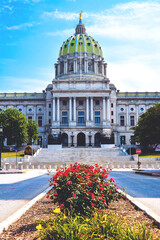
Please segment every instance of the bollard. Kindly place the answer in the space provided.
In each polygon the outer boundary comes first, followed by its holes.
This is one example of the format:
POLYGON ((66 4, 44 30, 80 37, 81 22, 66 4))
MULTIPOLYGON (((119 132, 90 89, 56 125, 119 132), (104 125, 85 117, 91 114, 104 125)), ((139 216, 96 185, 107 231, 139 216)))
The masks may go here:
POLYGON ((21 170, 22 170, 22 162, 18 162, 18 169, 21 170))
POLYGON ((9 163, 6 162, 5 165, 5 170, 9 170, 9 163))

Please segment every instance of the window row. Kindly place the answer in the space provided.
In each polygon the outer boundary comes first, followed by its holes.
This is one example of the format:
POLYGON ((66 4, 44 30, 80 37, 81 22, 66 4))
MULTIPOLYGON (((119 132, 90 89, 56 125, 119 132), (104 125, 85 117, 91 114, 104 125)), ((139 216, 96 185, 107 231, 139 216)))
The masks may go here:
MULTIPOLYGON (((33 112, 33 108, 29 108, 28 111, 29 112, 33 112)), ((38 111, 41 112, 44 110, 41 108, 39 108, 38 111)), ((17 109, 20 111, 18 112, 22 112, 23 109, 21 108, 17 109)), ((2 110, 4 109, 0 108, 0 112, 4 111, 2 110)))
MULTIPOLYGON (((42 127, 42 116, 38 116, 38 123, 39 127, 42 127)), ((33 120, 32 116, 28 116, 28 120, 33 120)))
MULTIPOLYGON (((120 126, 125 126, 126 125, 125 122, 125 116, 120 116, 120 126)), ((135 126, 135 116, 130 116, 130 126, 135 126)))
MULTIPOLYGON (((131 113, 132 112, 136 110, 132 107, 133 108, 130 108, 131 113)), ((121 109, 120 107, 120 111, 124 112, 122 111, 126 110, 122 107, 121 109)), ((140 111, 143 112, 144 110, 144 108, 140 108, 140 111)))

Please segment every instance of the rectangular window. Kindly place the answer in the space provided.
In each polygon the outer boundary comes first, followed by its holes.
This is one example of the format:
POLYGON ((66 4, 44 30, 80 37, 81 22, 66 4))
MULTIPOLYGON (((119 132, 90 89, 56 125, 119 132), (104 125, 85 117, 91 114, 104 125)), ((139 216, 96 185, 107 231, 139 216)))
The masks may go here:
POLYGON ((51 112, 49 110, 49 116, 51 116, 51 112))
POLYGON ((32 116, 28 116, 28 120, 32 120, 32 116))
POLYGON ((134 116, 130 116, 130 126, 135 126, 135 123, 134 116))
POLYGON ((62 123, 63 125, 67 125, 68 123, 68 117, 62 117, 62 123))
POLYGON ((40 128, 42 125, 42 116, 38 116, 38 124, 40 128))
POLYGON ((79 117, 80 116, 84 116, 84 112, 78 112, 79 117))
POLYGON ((122 145, 126 144, 126 140, 125 136, 120 136, 120 144, 122 145))
POLYGON ((112 110, 111 113, 112 117, 114 114, 114 112, 112 110))
POLYGON ((99 126, 100 122, 100 117, 95 117, 95 124, 98 124, 99 126))
POLYGON ((100 115, 100 111, 95 111, 95 115, 100 115))
POLYGON ((111 119, 111 123, 114 123, 114 119, 111 119))
POLYGON ((113 108, 113 103, 111 103, 111 108, 113 108))
POLYGON ((67 116, 67 112, 62 112, 62 116, 67 116))
POLYGON ((49 105, 49 108, 51 108, 51 102, 49 105))
POLYGON ((79 106, 83 106, 83 100, 79 100, 79 106))
POLYGON ((124 122, 124 116, 120 116, 120 126, 124 126, 125 125, 124 122))
POLYGON ((99 100, 95 100, 95 105, 100 105, 100 101, 99 100))
POLYGON ((51 124, 51 119, 49 119, 49 124, 51 124))
POLYGON ((78 124, 79 126, 83 126, 84 124, 84 117, 78 117, 78 124))
POLYGON ((66 106, 67 104, 67 100, 63 100, 62 102, 63 106, 66 106))

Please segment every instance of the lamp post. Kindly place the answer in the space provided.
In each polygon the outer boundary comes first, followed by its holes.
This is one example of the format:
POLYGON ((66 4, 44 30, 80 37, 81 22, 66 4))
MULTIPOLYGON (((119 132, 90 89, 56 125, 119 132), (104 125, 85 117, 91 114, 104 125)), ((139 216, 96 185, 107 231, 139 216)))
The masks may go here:
POLYGON ((2 148, 2 144, 3 130, 3 126, 0 126, 0 172, 2 170, 1 163, 1 156, 2 148))
POLYGON ((92 133, 90 131, 88 135, 89 137, 89 146, 93 146, 91 144, 91 139, 92 133))
POLYGON ((71 144, 72 148, 74 145, 73 141, 74 135, 74 133, 72 131, 71 136, 72 140, 71 144))
POLYGON ((131 139, 129 139, 130 145, 130 156, 131 154, 131 139))
POLYGON ((32 139, 32 158, 33 156, 33 137, 32 139))

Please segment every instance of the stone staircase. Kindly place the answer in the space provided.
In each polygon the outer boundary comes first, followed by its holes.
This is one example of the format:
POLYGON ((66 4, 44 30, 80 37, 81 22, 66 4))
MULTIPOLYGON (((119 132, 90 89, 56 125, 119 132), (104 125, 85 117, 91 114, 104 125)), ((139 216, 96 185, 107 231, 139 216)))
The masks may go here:
POLYGON ((50 149, 44 148, 43 150, 42 148, 38 155, 31 158, 28 160, 36 163, 40 163, 53 164, 51 163, 58 164, 68 164, 76 162, 82 162, 88 164, 97 163, 102 164, 100 163, 105 163, 115 161, 121 162, 126 161, 130 161, 130 156, 128 156, 118 148, 70 148, 54 149, 50 149))

